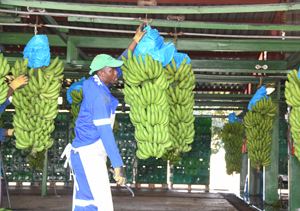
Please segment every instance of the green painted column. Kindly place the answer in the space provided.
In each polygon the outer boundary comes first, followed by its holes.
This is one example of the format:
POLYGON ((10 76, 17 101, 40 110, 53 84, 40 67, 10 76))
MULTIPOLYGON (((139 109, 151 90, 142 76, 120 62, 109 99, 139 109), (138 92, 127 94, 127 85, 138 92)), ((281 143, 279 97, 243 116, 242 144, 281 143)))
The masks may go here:
POLYGON ((273 203, 278 202, 278 175, 279 155, 279 103, 275 103, 276 107, 276 116, 274 117, 273 128, 271 131, 272 139, 271 146, 271 150, 270 154, 271 158, 271 164, 270 166, 264 167, 264 180, 265 202, 268 203, 273 203))
POLYGON ((299 187, 300 169, 300 163, 298 159, 295 155, 289 155, 289 178, 289 211, 295 211, 295 208, 300 208, 300 194, 299 187))
POLYGON ((245 187, 245 183, 248 169, 248 157, 247 153, 243 153, 242 156, 242 163, 240 177, 240 190, 243 191, 245 187))
POLYGON ((44 197, 46 197, 47 193, 47 177, 48 161, 48 149, 46 149, 45 152, 45 157, 43 171, 42 186, 42 192, 41 196, 44 197))
POLYGON ((260 195, 260 172, 257 171, 257 169, 252 168, 250 164, 250 159, 248 159, 248 177, 249 175, 248 181, 249 195, 260 195))

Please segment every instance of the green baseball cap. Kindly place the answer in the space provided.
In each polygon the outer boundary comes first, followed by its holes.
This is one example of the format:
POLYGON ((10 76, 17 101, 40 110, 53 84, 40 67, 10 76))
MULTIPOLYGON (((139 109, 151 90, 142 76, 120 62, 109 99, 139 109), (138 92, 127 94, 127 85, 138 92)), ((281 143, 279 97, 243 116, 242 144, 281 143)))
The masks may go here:
POLYGON ((98 54, 93 60, 90 66, 90 70, 91 69, 89 73, 90 75, 95 71, 99 70, 106 66, 111 67, 119 67, 125 62, 118 60, 115 59, 109 55, 105 54, 98 54))

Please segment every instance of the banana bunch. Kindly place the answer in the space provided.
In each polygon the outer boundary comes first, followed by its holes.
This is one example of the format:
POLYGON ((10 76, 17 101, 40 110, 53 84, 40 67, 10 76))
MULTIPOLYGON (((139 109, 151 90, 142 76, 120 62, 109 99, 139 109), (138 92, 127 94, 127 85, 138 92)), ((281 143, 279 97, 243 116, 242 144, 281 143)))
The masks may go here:
POLYGON ((124 95, 124 102, 130 105, 130 112, 129 114, 131 121, 135 127, 135 138, 137 142, 138 149, 136 155, 141 159, 146 159, 153 156, 160 158, 172 144, 169 135, 169 106, 167 97, 165 91, 169 85, 161 63, 154 60, 146 54, 144 63, 142 56, 140 54, 138 59, 134 54, 132 57, 132 53, 129 49, 128 54, 128 59, 123 58, 124 64, 121 68, 123 72, 123 76, 126 83, 122 91, 124 95))
MULTIPOLYGON (((35 155, 34 156, 30 154, 29 157, 29 167, 32 169, 42 170, 44 166, 45 152, 45 150, 42 150, 42 151, 35 153, 35 155)), ((33 149, 28 150, 30 151, 33 149)))
POLYGON ((164 70, 166 74, 170 85, 166 91, 170 108, 169 119, 170 123, 169 126, 170 134, 172 142, 172 148, 177 149, 181 152, 187 152, 191 150, 191 146, 187 145, 192 143, 194 139, 195 130, 194 129, 194 122, 195 118, 193 115, 193 106, 195 105, 194 96, 192 91, 195 87, 195 76, 190 64, 186 64, 187 58, 183 60, 178 69, 176 67, 176 63, 173 57, 172 62, 173 69, 169 63, 164 70))
POLYGON ((176 152, 173 148, 172 150, 168 150, 162 157, 163 161, 166 162, 167 162, 169 159, 170 163, 174 164, 178 162, 182 159, 180 156, 180 152, 176 152))
MULTIPOLYGON (((9 88, 7 85, 7 83, 4 83, 5 77, 10 71, 10 64, 9 66, 7 58, 3 58, 3 54, 0 54, 0 104, 3 104, 6 100, 9 88)), ((27 61, 28 63, 28 60, 27 61)))
POLYGON ((128 50, 128 59, 126 59, 123 55, 122 58, 123 62, 124 60, 124 65, 121 67, 122 71, 123 77, 127 84, 131 86, 138 86, 143 84, 143 82, 148 82, 146 81, 152 82, 152 83, 157 85, 160 90, 164 90, 169 86, 166 75, 165 74, 162 65, 162 63, 155 60, 149 55, 145 54, 145 64, 144 62, 141 53, 137 59, 136 55, 132 55, 131 50, 128 50))
MULTIPOLYGON (((81 106, 77 104, 79 104, 83 101, 83 97, 82 88, 80 88, 80 91, 76 90, 72 90, 72 92, 70 92, 70 94, 72 98, 72 102, 71 109, 70 111, 73 116, 73 120, 71 124, 72 128, 75 129, 75 123, 78 117, 80 109, 81 106)), ((75 133, 71 135, 73 140, 75 137, 75 133)))
POLYGON ((256 106, 252 105, 251 107, 253 111, 249 110, 244 117, 245 124, 246 130, 245 129, 247 140, 248 156, 251 161, 251 165, 253 168, 257 168, 261 165, 265 166, 269 166, 271 163, 270 156, 272 137, 270 131, 273 127, 273 118, 276 114, 275 115, 276 105, 272 101, 271 96, 267 101, 265 97, 257 102, 256 101, 256 106))
POLYGON ((288 74, 287 73, 288 81, 285 82, 285 92, 286 103, 291 106, 293 107, 293 108, 289 117, 289 119, 291 127, 292 137, 295 143, 295 154, 300 162, 300 123, 299 118, 300 104, 300 80, 298 77, 298 73, 295 69, 288 74))
POLYGON ((14 91, 12 103, 15 107, 15 112, 13 124, 15 129, 14 134, 16 138, 16 147, 19 149, 27 149, 28 147, 32 147, 32 154, 40 152, 51 147, 54 141, 50 137, 55 128, 54 121, 58 113, 58 109, 57 108, 58 104, 57 100, 59 96, 60 88, 62 85, 60 81, 63 77, 62 73, 64 69, 62 62, 58 62, 58 56, 49 66, 43 69, 36 69, 32 68, 28 71, 27 67, 26 60, 20 62, 16 60, 14 67, 12 67, 12 73, 14 77, 16 77, 21 74, 28 74, 30 79, 29 83, 22 88, 14 91))
POLYGON ((0 211, 12 211, 12 210, 4 208, 0 208, 0 211))
POLYGON ((80 88, 80 91, 74 89, 74 91, 73 89, 71 93, 70 91, 70 94, 72 98, 72 104, 79 104, 81 103, 83 99, 83 95, 82 88, 80 88))
POLYGON ((242 154, 243 138, 242 136, 244 132, 244 126, 242 122, 238 122, 234 123, 230 122, 224 125, 221 136, 222 137, 222 141, 224 144, 225 151, 226 171, 228 175, 234 174, 232 173, 234 172, 239 173, 241 172, 242 158, 242 154))
POLYGON ((71 109, 70 111, 73 116, 73 120, 71 124, 72 128, 75 129, 75 123, 78 117, 80 109, 81 106, 77 105, 71 105, 71 109))

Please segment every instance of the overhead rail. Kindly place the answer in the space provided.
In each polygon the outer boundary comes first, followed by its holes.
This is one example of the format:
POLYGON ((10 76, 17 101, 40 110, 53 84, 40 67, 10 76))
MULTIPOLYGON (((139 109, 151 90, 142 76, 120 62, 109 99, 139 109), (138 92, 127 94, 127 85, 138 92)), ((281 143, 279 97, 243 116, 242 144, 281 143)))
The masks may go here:
MULTIPOLYGON (((183 19, 179 19, 182 21, 174 21, 159 19, 152 19, 151 26, 162 27, 167 27, 190 28, 213 29, 243 30, 262 30, 295 31, 300 31, 300 27, 296 24, 292 25, 288 24, 259 24, 237 23, 222 23, 214 22, 192 21, 183 21, 183 19)), ((134 25, 140 25, 141 21, 143 21, 141 18, 127 17, 101 16, 97 15, 80 14, 64 13, 42 12, 33 12, 10 10, 4 9, 0 9, 0 12, 7 13, 19 14, 24 15, 44 15, 56 17, 68 17, 68 21, 73 22, 78 22, 101 23, 109 24, 134 25)))
MULTIPOLYGON (((59 25, 43 24, 38 24, 38 25, 30 23, 0 23, 0 25, 5 26, 23 26, 36 27, 40 27, 57 28, 61 28, 77 30, 94 31, 102 32, 123 33, 134 34, 137 32, 135 31, 125 30, 105 29, 94 28, 88 27, 68 26, 59 25)), ((260 39, 300 39, 300 36, 264 36, 258 35, 260 36, 252 35, 234 35, 216 34, 196 33, 186 33, 182 32, 182 35, 192 36, 211 37, 235 38, 260 39)), ((170 33, 164 32, 159 32, 160 35, 171 35, 172 33, 171 31, 170 33)))
POLYGON ((94 12, 117 13, 126 13, 159 14, 203 14, 238 13, 268 12, 285 11, 300 10, 300 3, 289 3, 267 4, 234 5, 207 6, 198 5, 200 6, 166 6, 144 7, 135 6, 127 5, 116 5, 94 4, 79 3, 63 2, 39 1, 25 0, 0 0, 0 3, 4 5, 31 7, 41 8, 48 9, 77 11, 94 12))

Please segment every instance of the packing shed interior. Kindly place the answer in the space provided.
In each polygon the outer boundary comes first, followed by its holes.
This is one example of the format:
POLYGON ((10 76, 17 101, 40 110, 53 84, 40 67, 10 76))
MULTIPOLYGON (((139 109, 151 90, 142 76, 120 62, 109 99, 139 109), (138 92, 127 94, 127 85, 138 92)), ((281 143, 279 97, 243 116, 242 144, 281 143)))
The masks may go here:
MULTIPOLYGON (((106 0, 58 1, 0 0, 0 48, 12 67, 16 60, 22 58, 24 47, 35 34, 46 34, 49 41, 51 56, 52 60, 58 56, 63 62, 65 68, 61 95, 66 102, 66 92, 70 85, 84 77, 88 78, 89 67, 93 58, 97 55, 103 53, 118 57, 130 43, 137 27, 143 22, 158 30, 164 41, 173 43, 179 52, 188 54, 196 77, 194 93, 195 101, 194 110, 210 110, 217 109, 222 110, 238 109, 243 111, 241 118, 247 110, 248 104, 260 85, 275 89, 271 96, 277 107, 272 136, 271 166, 264 168, 265 194, 265 201, 272 203, 278 201, 278 197, 279 117, 283 117, 286 112, 286 106, 284 91, 288 73, 294 69, 298 70, 300 66, 300 1, 272 0, 247 0, 241 1, 235 0, 217 1, 173 0, 152 0, 148 1, 134 0, 106 0)), ((292 208, 300 207, 294 199, 299 198, 299 194, 294 188, 300 169, 300 165, 295 156, 290 154, 289 182, 290 204, 292 208)), ((122 92, 125 82, 121 76, 118 82, 110 87, 112 93, 122 104, 117 109, 123 112, 130 110, 124 101, 124 96, 122 92)), ((65 102, 58 108, 69 110, 71 105, 65 102)), ((11 104, 8 108, 14 108, 11 104)))

